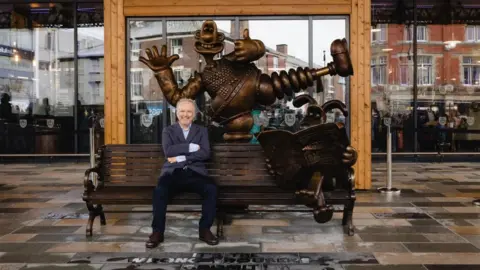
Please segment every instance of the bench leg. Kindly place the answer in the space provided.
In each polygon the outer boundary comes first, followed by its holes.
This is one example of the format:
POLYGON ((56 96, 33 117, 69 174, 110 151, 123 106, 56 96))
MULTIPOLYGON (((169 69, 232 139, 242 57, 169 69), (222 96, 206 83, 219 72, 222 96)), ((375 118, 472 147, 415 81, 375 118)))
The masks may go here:
POLYGON ((226 214, 223 212, 219 212, 217 215, 217 237, 220 239, 224 239, 224 225, 226 217, 226 214))
POLYGON ((345 232, 350 236, 352 236, 354 235, 353 216, 353 210, 355 201, 351 199, 348 203, 345 204, 343 212, 342 224, 344 227, 345 232))
POLYGON ((106 221, 105 214, 104 214, 102 205, 98 205, 97 207, 99 212, 100 218, 100 223, 103 227, 104 226, 106 225, 106 221))
POLYGON ((89 218, 87 222, 86 232, 86 236, 88 237, 93 235, 93 225, 94 221, 97 216, 100 216, 100 222, 102 226, 106 224, 106 220, 102 205, 96 205, 96 206, 90 202, 87 202, 87 207, 89 211, 89 218))

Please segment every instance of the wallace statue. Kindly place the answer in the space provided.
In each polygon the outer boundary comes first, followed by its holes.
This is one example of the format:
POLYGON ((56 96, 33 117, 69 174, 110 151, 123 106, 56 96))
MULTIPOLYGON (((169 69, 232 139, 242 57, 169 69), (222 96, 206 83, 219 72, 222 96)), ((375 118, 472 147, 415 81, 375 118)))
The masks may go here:
POLYGON ((204 57, 206 65, 203 71, 195 74, 183 88, 179 88, 171 67, 172 63, 180 57, 175 54, 167 57, 167 47, 163 45, 160 52, 156 46, 146 50, 147 58, 140 56, 140 61, 150 68, 154 73, 166 100, 174 107, 180 98, 194 99, 198 95, 206 91, 212 99, 211 105, 206 111, 212 120, 224 126, 226 131, 223 138, 228 141, 248 140, 253 136, 249 133, 253 125, 253 119, 251 112, 256 104, 271 106, 277 99, 283 99, 285 95, 292 97, 294 93, 313 85, 314 81, 325 75, 337 75, 345 77, 354 74, 348 51, 346 40, 334 40, 331 45, 331 54, 334 60, 324 68, 316 69, 304 68, 300 67, 286 71, 274 72, 270 75, 263 74, 252 62, 261 58, 266 52, 265 46, 262 41, 250 38, 248 28, 243 31, 243 38, 235 41, 234 51, 214 61, 214 56, 223 51, 225 35, 218 31, 216 23, 212 20, 206 20, 200 29, 195 32, 194 50, 204 57))

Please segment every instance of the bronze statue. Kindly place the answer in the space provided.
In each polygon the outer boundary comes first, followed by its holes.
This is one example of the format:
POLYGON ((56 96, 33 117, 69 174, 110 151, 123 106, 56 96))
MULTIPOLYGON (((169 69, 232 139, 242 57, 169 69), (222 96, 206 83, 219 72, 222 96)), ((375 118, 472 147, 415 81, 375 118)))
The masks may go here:
POLYGON ((146 65, 154 72, 161 89, 167 101, 174 106, 180 98, 194 98, 206 90, 212 99, 211 105, 207 112, 214 121, 224 126, 227 132, 223 135, 225 140, 238 140, 249 139, 253 136, 249 133, 253 125, 253 119, 251 112, 255 104, 272 105, 277 99, 281 99, 286 95, 290 97, 301 90, 313 85, 315 80, 325 75, 339 75, 344 77, 353 75, 353 70, 348 51, 346 40, 334 40, 331 45, 331 54, 334 60, 322 69, 299 68, 286 71, 274 72, 270 76, 262 73, 252 62, 261 58, 266 52, 265 46, 261 40, 250 39, 248 29, 243 30, 243 39, 236 40, 234 51, 215 61, 214 56, 223 51, 225 35, 217 30, 216 23, 212 20, 206 20, 203 24, 201 30, 197 30, 195 34, 196 41, 194 45, 195 51, 204 57, 206 65, 202 72, 195 74, 183 88, 179 89, 171 67, 172 63, 180 57, 175 54, 167 57, 167 47, 163 45, 160 53, 156 46, 145 50, 148 58, 140 57, 140 61, 146 65))
POLYGON ((317 222, 323 223, 329 221, 333 215, 333 208, 326 204, 322 189, 331 185, 334 177, 337 185, 341 185, 343 189, 349 190, 353 188, 349 178, 353 177, 353 168, 358 156, 356 151, 350 144, 345 127, 342 123, 326 123, 326 113, 333 108, 339 108, 346 118, 348 114, 345 104, 337 100, 331 100, 321 106, 309 95, 300 95, 293 102, 295 106, 301 106, 309 102, 307 113, 300 125, 303 129, 295 133, 285 130, 270 130, 261 132, 256 136, 265 153, 267 166, 270 174, 275 176, 276 184, 283 189, 295 191, 296 195, 305 198, 308 206, 314 209, 314 216, 317 222), (313 177, 315 173, 320 173, 318 177, 313 177))

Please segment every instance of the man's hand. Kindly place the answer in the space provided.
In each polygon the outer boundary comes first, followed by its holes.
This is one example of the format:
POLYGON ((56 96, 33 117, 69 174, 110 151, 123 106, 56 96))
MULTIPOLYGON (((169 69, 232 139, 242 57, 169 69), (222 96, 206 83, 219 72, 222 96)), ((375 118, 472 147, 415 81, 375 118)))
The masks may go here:
POLYGON ((199 150, 200 150, 200 145, 194 143, 190 143, 189 146, 189 152, 192 153, 190 152, 195 152, 199 150))
POLYGON ((169 163, 175 163, 176 161, 176 157, 168 157, 167 159, 169 163))

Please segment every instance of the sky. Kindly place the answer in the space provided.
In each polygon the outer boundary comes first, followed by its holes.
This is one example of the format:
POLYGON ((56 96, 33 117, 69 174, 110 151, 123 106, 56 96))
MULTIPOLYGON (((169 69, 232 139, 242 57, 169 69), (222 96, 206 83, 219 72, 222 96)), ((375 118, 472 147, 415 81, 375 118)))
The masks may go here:
MULTIPOLYGON (((262 40, 266 46, 275 49, 277 44, 288 44, 288 53, 308 63, 308 20, 249 20, 249 30, 250 38, 262 40)), ((323 52, 325 49, 327 63, 333 60, 330 55, 330 46, 332 41, 338 38, 347 38, 346 21, 341 19, 327 19, 323 20, 313 20, 313 59, 315 64, 323 66, 323 52)), ((230 32, 230 21, 216 21, 218 27, 225 31, 230 32)))

